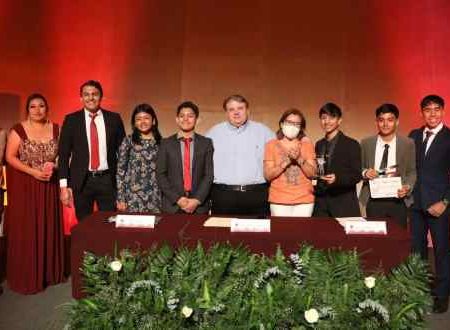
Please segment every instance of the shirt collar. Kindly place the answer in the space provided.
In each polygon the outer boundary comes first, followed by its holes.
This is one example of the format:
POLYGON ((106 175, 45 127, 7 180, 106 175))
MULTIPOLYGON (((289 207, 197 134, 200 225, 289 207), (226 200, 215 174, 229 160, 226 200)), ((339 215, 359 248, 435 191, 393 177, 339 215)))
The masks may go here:
POLYGON ((427 127, 426 126, 423 132, 424 136, 426 135, 426 132, 431 131, 433 134, 434 135, 438 134, 441 129, 442 129, 444 124, 441 122, 439 125, 432 129, 430 129, 427 127))
MULTIPOLYGON (((181 131, 178 131, 177 134, 177 136, 176 136, 178 140, 182 140, 184 137, 181 131)), ((194 131, 190 137, 191 137, 193 142, 195 139, 195 133, 194 131)))
POLYGON ((340 135, 344 134, 339 130, 335 136, 330 140, 327 140, 325 136, 325 140, 330 144, 336 143, 340 135))
MULTIPOLYGON (((91 115, 91 112, 84 108, 85 116, 88 117, 91 115)), ((98 111, 96 113, 98 117, 102 116, 102 112, 101 109, 98 109, 98 111)))
POLYGON ((396 145, 397 136, 395 135, 393 139, 391 141, 387 142, 382 139, 380 135, 378 135, 377 140, 377 145, 382 146, 386 145, 386 144, 392 147, 396 145))
POLYGON ((226 127, 228 127, 228 129, 234 132, 239 133, 244 132, 250 124, 250 120, 247 120, 244 124, 238 127, 234 126, 228 121, 226 123, 226 127))

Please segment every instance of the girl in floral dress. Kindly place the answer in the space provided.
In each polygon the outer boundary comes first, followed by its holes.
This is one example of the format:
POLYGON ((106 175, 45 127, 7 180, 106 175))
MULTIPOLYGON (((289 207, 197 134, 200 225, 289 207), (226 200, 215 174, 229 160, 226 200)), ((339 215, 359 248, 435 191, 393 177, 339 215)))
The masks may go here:
POLYGON ((118 192, 117 201, 117 209, 120 211, 160 213, 161 195, 156 179, 156 162, 158 150, 161 139, 161 135, 158 129, 158 121, 154 110, 149 104, 140 104, 133 110, 131 121, 133 133, 124 139, 119 149, 117 176, 116 175, 118 192))

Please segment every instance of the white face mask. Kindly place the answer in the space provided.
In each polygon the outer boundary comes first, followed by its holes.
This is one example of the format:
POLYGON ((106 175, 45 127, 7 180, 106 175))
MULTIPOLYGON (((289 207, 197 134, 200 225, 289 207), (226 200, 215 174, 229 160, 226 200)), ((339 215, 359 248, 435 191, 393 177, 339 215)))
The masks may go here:
POLYGON ((300 132, 300 128, 294 125, 284 124, 283 123, 281 127, 283 135, 285 136, 289 139, 293 139, 297 138, 300 132))

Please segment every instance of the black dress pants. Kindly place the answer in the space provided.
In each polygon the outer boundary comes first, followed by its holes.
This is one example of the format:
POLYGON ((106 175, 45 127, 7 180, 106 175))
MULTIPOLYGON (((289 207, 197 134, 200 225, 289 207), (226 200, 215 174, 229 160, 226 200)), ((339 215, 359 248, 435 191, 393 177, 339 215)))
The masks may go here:
POLYGON ((447 209, 441 216, 437 217, 431 216, 428 212, 413 206, 411 214, 412 249, 414 253, 418 253, 424 260, 428 260, 427 232, 430 231, 433 244, 436 271, 435 286, 432 291, 433 296, 443 299, 449 298, 450 290, 450 265, 449 242, 449 210, 447 209))
POLYGON ((393 198, 383 199, 374 199, 370 198, 368 202, 366 208, 366 212, 367 216, 372 217, 390 217, 394 219, 398 224, 404 228, 408 227, 407 226, 407 208, 403 200, 404 199, 393 198))
POLYGON ((88 175, 81 191, 73 191, 75 208, 76 214, 79 221, 81 221, 89 215, 93 213, 94 203, 96 201, 99 211, 115 211, 116 194, 116 190, 110 173, 109 172, 105 174, 96 176, 88 175))
POLYGON ((243 215, 261 218, 269 216, 268 197, 268 187, 262 184, 260 188, 254 190, 242 191, 233 190, 221 188, 222 185, 213 185, 211 195, 212 206, 211 209, 211 213, 215 215, 243 215))

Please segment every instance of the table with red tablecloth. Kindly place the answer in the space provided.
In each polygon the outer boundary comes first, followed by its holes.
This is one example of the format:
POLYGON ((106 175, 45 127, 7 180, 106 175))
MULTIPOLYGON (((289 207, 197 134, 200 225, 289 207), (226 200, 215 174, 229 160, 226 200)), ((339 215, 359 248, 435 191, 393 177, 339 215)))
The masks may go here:
POLYGON ((279 245, 286 255, 297 252, 302 243, 307 243, 319 249, 338 248, 345 250, 351 250, 356 249, 361 255, 361 260, 364 270, 369 271, 379 270, 388 271, 402 262, 409 256, 411 248, 410 234, 394 222, 387 221, 388 235, 346 235, 343 228, 333 218, 271 218, 271 233, 232 233, 229 228, 204 227, 203 223, 209 217, 205 215, 163 215, 155 229, 116 228, 114 223, 105 223, 104 220, 116 213, 112 212, 96 212, 72 229, 71 256, 72 296, 78 299, 83 297, 82 286, 82 277, 80 269, 84 252, 89 251, 97 255, 113 255, 116 248, 144 249, 149 248, 156 244, 166 243, 175 248, 180 246, 195 247, 199 241, 206 247, 219 242, 227 242, 234 246, 243 245, 254 253, 262 253, 268 256, 273 255, 279 245))

